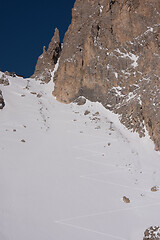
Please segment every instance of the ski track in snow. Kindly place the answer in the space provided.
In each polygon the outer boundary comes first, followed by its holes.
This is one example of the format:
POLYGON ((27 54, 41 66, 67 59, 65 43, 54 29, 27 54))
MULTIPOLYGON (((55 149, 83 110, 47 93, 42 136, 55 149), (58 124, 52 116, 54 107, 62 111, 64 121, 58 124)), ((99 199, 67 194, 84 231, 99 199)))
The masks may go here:
MULTIPOLYGON (((98 231, 93 230, 88 228, 82 227, 75 225, 63 222, 64 221, 56 221, 56 223, 68 226, 69 227, 76 228, 74 229, 79 229, 85 231, 86 231, 100 235, 106 236, 109 237, 116 239, 124 240, 128 240, 125 238, 123 238, 113 235, 98 231)), ((73 218, 72 220, 74 220, 73 218)))

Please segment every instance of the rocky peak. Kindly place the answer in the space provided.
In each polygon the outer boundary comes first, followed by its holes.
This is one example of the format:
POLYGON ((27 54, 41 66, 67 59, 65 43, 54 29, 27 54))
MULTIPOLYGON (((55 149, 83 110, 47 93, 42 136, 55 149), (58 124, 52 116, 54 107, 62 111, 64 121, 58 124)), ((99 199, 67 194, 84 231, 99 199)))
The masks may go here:
POLYGON ((54 35, 48 47, 48 48, 47 52, 45 49, 45 45, 43 48, 43 52, 38 59, 35 69, 35 71, 33 75, 32 74, 32 78, 36 78, 37 80, 41 80, 47 83, 48 82, 51 80, 51 73, 52 73, 60 55, 61 49, 61 47, 59 33, 58 29, 56 27, 54 34, 54 35))
POLYGON ((80 96, 84 96, 90 100, 100 102, 107 108, 117 113, 121 116, 121 122, 128 128, 138 132, 141 137, 145 135, 145 127, 148 131, 155 144, 156 150, 160 150, 160 54, 160 2, 156 0, 82 0, 76 0, 72 13, 72 21, 64 38, 62 51, 58 69, 54 77, 55 85, 53 94, 60 101, 68 103, 80 96))

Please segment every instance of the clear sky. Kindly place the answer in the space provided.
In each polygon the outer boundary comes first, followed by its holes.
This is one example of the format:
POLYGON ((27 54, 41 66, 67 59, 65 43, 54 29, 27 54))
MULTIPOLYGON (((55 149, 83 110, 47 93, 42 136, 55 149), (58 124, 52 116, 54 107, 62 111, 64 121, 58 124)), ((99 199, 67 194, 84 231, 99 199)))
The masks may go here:
POLYGON ((61 41, 62 42, 65 33, 71 21, 71 10, 74 4, 75 0, 32 0, 7 0, 1 1, 0 24, 0 70, 4 71, 6 70, 28 77, 33 74, 35 65, 37 61, 38 56, 42 53, 42 49, 44 45, 47 47, 54 33, 55 26, 59 29, 60 33, 61 41))

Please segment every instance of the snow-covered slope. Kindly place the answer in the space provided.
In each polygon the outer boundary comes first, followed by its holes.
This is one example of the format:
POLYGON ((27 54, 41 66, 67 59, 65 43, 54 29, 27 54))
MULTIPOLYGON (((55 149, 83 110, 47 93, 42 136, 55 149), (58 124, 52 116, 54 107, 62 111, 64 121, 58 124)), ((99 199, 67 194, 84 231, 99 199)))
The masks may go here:
POLYGON ((53 87, 52 81, 47 85, 33 79, 14 78, 9 77, 10 86, 1 86, 6 104, 4 109, 0 111, 0 236, 0 240, 99 240, 121 239, 126 240, 142 240, 145 229, 154 225, 159 225, 160 221, 159 213, 160 209, 160 191, 153 192, 150 188, 160 185, 160 154, 154 151, 153 143, 147 137, 140 139, 137 134, 130 133, 119 121, 117 116, 105 109, 98 103, 92 103, 88 101, 83 106, 79 106, 74 103, 67 105, 57 102, 51 94, 53 87), (128 197, 131 203, 123 202, 128 197))

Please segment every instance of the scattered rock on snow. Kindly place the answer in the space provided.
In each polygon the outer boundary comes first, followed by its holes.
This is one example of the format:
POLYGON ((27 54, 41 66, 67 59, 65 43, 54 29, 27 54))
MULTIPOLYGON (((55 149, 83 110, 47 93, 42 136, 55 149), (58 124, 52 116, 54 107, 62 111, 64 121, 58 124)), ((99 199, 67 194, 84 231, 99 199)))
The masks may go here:
POLYGON ((38 93, 34 92, 29 92, 33 95, 36 95, 38 93))
POLYGON ((152 227, 154 226, 151 227, 145 230, 147 231, 144 232, 144 236, 143 240, 149 240, 147 239, 154 240, 160 240, 160 227, 156 226, 152 227))
POLYGON ((84 115, 87 115, 91 112, 87 110, 86 110, 84 113, 84 115))
POLYGON ((73 101, 76 103, 78 104, 76 105, 84 105, 86 103, 86 99, 83 97, 79 97, 75 100, 73 101))
POLYGON ((94 116, 99 116, 99 112, 97 112, 92 115, 94 116))
POLYGON ((157 186, 153 186, 151 189, 152 192, 156 192, 159 191, 159 187, 157 186))
POLYGON ((10 72, 6 71, 5 74, 5 75, 13 77, 16 77, 16 73, 14 72, 10 72))
POLYGON ((39 98, 43 97, 42 96, 42 95, 38 93, 37 96, 39 98))
POLYGON ((123 201, 126 203, 130 203, 130 199, 125 196, 123 196, 123 201))

